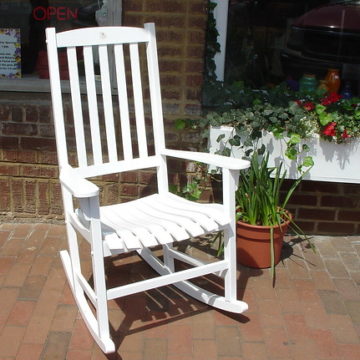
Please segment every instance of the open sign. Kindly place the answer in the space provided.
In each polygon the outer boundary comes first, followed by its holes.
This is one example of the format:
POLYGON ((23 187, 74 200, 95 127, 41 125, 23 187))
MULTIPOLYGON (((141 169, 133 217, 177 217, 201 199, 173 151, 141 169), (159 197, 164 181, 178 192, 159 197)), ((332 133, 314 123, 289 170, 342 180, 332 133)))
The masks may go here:
POLYGON ((56 18, 59 21, 64 21, 72 19, 77 19, 78 17, 78 9, 73 9, 63 6, 56 7, 50 6, 48 7, 38 6, 33 9, 32 14, 33 18, 38 21, 49 20, 52 18, 56 18))

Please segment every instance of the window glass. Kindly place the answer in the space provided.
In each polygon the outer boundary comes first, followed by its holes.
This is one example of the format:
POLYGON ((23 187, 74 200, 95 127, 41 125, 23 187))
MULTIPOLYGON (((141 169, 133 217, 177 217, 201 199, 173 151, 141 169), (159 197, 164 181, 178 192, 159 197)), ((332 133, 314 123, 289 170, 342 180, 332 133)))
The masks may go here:
MULTIPOLYGON (((41 67, 42 58, 46 57, 45 32, 46 27, 54 26, 59 31, 91 26, 106 25, 110 25, 107 19, 108 9, 112 1, 102 0, 0 0, 0 38, 2 33, 4 38, 12 46, 11 37, 4 37, 8 33, 20 32, 20 51, 21 57, 16 60, 21 62, 21 78, 47 77, 39 75, 39 66, 41 67)), ((5 61, 10 62, 9 57, 5 53, 10 46, 2 45, 0 39, 0 75, 2 79, 12 77, 4 71, 5 61), (4 60, 6 55, 8 60, 4 60)))
POLYGON ((344 0, 306 0, 302 1, 288 0, 229 0, 228 32, 225 77, 227 83, 240 81, 253 88, 260 88, 266 86, 273 86, 285 81, 296 85, 305 74, 311 74, 319 81, 325 77, 329 69, 334 68, 339 70, 343 84, 350 83, 354 93, 359 93, 360 85, 360 1, 344 0))

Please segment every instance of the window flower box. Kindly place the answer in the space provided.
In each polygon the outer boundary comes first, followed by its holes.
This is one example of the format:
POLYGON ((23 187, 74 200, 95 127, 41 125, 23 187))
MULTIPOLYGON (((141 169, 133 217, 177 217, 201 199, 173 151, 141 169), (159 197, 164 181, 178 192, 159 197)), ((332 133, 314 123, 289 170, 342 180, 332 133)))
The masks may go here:
MULTIPOLYGON (((310 138, 302 141, 302 143, 306 143, 309 147, 310 151, 306 153, 306 156, 312 156, 314 165, 304 179, 310 180, 351 183, 360 183, 360 138, 355 138, 339 144, 321 139, 317 134, 310 138)), ((264 144, 270 153, 270 165, 278 165, 282 160, 284 163, 284 167, 287 171, 287 178, 294 179, 299 176, 296 161, 289 160, 285 155, 286 145, 284 140, 277 139, 270 133, 264 132, 259 144, 264 144)), ((217 127, 210 127, 209 144, 209 151, 213 153, 220 151, 229 146, 228 141, 232 136, 233 132, 233 128, 228 126, 221 126, 217 127), (217 140, 220 135, 225 135, 219 142, 217 140)), ((233 146, 231 149, 231 156, 238 157, 244 156, 244 152, 241 148, 233 146)))

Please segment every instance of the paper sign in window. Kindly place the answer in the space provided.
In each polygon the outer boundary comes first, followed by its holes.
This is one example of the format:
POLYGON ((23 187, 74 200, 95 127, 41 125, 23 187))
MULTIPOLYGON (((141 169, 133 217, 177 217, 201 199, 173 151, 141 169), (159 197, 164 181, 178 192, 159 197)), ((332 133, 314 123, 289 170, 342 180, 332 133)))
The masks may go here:
POLYGON ((21 50, 20 29, 10 28, 0 28, 0 77, 7 78, 21 78, 21 50))

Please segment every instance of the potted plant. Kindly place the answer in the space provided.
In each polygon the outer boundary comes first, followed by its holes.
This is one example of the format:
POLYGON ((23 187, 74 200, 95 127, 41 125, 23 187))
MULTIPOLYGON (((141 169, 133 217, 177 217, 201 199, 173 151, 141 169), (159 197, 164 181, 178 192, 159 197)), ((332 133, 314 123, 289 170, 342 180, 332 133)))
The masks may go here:
POLYGON ((275 265, 280 261, 283 239, 289 226, 293 228, 297 234, 304 236, 306 240, 309 240, 294 222, 290 213, 286 208, 288 202, 294 191, 301 181, 303 177, 299 177, 285 192, 283 186, 286 173, 282 168, 282 163, 277 167, 269 167, 268 163, 269 159, 269 152, 262 155, 257 151, 254 151, 250 161, 250 167, 240 173, 239 186, 236 193, 237 245, 237 256, 238 262, 249 267, 260 268, 271 268, 272 275, 274 279, 275 265))

